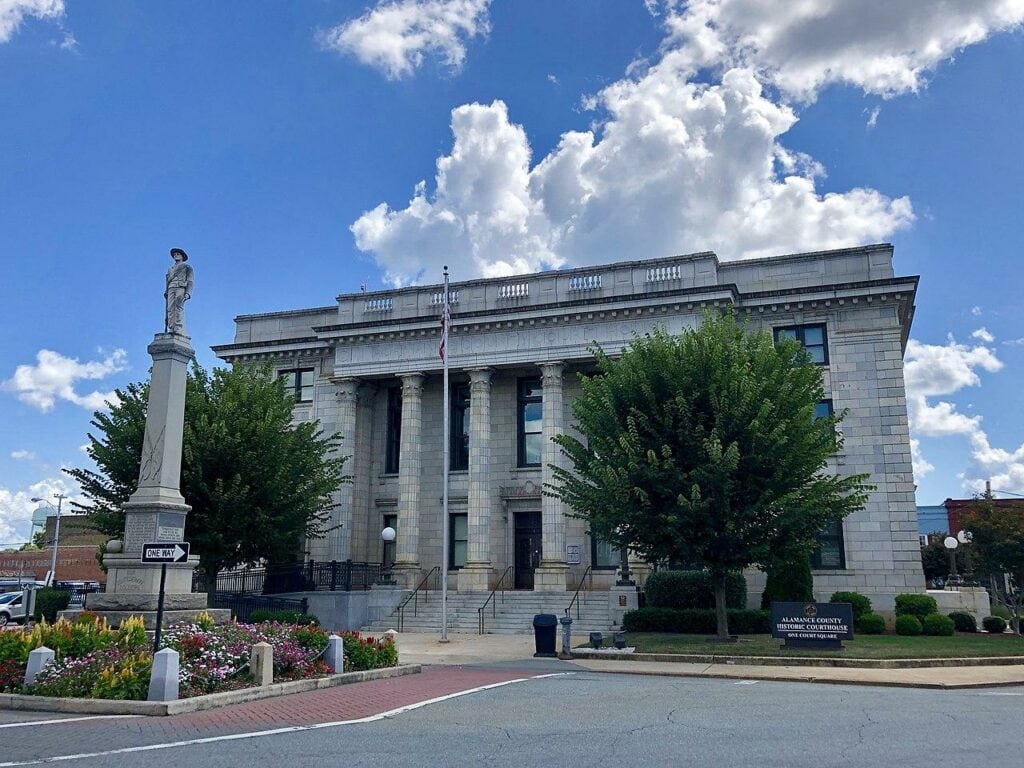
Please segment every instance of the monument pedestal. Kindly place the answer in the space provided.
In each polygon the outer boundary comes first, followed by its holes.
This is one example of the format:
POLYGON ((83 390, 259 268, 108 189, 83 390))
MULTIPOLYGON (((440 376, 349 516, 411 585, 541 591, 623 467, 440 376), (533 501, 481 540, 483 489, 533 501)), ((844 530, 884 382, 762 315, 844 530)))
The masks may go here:
POLYGON ((563 563, 542 563, 534 572, 534 585, 533 590, 537 592, 565 592, 567 588, 568 566, 563 563))

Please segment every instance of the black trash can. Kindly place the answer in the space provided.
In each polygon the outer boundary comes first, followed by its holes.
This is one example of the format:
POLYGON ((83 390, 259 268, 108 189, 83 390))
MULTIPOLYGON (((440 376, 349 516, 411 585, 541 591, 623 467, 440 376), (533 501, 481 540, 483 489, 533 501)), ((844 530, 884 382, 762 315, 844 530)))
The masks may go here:
POLYGON ((546 657, 557 658, 556 648, 557 618, 554 614, 536 614, 533 620, 533 626, 535 634, 535 643, 536 651, 533 657, 546 657))

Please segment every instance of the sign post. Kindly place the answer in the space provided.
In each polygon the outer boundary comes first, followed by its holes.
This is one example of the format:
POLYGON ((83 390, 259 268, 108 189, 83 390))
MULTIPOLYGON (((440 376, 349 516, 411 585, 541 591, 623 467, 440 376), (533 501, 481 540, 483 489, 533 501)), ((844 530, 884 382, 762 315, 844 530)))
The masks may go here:
POLYGON ((156 542, 143 545, 141 563, 159 563, 161 567, 161 572, 158 597, 154 643, 154 654, 159 651, 163 616, 167 567, 167 563, 183 563, 188 561, 190 546, 188 542, 156 542))
POLYGON ((846 603, 830 603, 772 602, 771 607, 772 637, 785 640, 785 648, 810 648, 842 650, 842 640, 852 640, 854 636, 852 604, 846 603))

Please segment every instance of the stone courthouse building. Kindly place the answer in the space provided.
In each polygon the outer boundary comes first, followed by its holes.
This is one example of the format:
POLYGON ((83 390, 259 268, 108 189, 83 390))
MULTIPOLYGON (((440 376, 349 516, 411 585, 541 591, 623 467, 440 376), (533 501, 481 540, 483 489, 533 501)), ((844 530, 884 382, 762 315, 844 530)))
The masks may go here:
MULTIPOLYGON (((754 326, 799 339, 822 369, 827 397, 821 411, 849 409, 842 426, 846 445, 830 467, 840 473, 868 473, 875 488, 865 509, 823 533, 813 559, 816 592, 823 598, 840 588, 869 594, 880 610, 891 610, 893 594, 923 590, 902 360, 914 311, 917 277, 896 277, 888 244, 722 263, 713 252, 451 284, 450 375, 450 436, 442 435, 442 374, 438 348, 443 297, 440 285, 341 295, 330 306, 237 316, 234 342, 213 348, 228 363, 271 362, 296 397, 296 420, 319 420, 326 432, 340 432, 353 481, 338 488, 330 535, 307 543, 308 559, 391 562, 401 583, 414 586, 442 557, 442 440, 450 439, 450 587, 459 591, 488 592, 503 575, 519 589, 550 592, 572 589, 591 565, 596 590, 612 584, 620 555, 606 543, 589 535, 585 522, 568 516, 561 501, 541 494, 553 463, 563 461, 550 438, 572 428, 571 402, 581 392, 577 374, 593 370, 592 342, 612 353, 658 325, 674 333, 696 325, 706 309, 731 307, 754 326), (395 544, 384 545, 379 533, 388 524, 398 530, 395 544)), ((759 574, 750 574, 752 603, 760 597, 759 574)))

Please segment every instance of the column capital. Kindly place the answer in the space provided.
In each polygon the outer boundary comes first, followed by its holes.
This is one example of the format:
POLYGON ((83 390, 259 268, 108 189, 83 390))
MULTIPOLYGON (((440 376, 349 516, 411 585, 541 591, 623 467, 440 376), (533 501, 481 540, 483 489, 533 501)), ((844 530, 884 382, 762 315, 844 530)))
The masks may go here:
POLYGON ((553 361, 538 364, 541 370, 543 382, 546 388, 550 384, 556 384, 561 385, 563 373, 565 366, 564 361, 553 361))
POLYGON ((425 376, 422 372, 410 372, 412 373, 399 374, 398 378, 401 379, 403 395, 421 396, 422 392, 423 384, 425 376))
POLYGON ((362 382, 359 378, 346 376, 333 376, 328 378, 336 389, 335 396, 340 401, 350 401, 354 402, 358 396, 358 389, 362 382))
POLYGON ((489 386, 493 370, 492 368, 482 367, 484 368, 478 368, 468 369, 470 381, 472 387, 481 386, 489 386))

